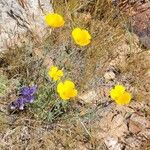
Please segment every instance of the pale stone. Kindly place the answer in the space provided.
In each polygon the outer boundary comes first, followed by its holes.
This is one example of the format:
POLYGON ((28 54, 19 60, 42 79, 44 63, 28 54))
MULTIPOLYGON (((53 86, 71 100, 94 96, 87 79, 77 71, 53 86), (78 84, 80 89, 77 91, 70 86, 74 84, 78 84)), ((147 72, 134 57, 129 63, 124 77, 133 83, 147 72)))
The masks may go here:
POLYGON ((110 81, 115 79, 115 73, 111 71, 107 72, 104 74, 104 77, 106 81, 110 81))
POLYGON ((139 114, 133 114, 130 119, 141 126, 143 129, 150 128, 150 122, 146 117, 138 115, 139 114))
POLYGON ((29 34, 34 37, 38 39, 40 41, 43 36, 47 33, 46 30, 46 26, 44 20, 44 15, 48 12, 53 12, 52 6, 49 0, 1 0, 0 3, 0 51, 6 49, 15 45, 22 45, 21 43, 25 42, 30 39, 28 37, 29 34))
POLYGON ((120 143, 118 142, 118 138, 108 137, 105 139, 105 143, 108 149, 109 150, 121 150, 121 146, 122 147, 120 143))
POLYGON ((142 130, 141 125, 131 120, 130 119, 129 126, 129 131, 133 133, 133 134, 137 134, 138 133, 142 130))
POLYGON ((99 97, 98 96, 97 92, 95 90, 91 90, 89 91, 88 91, 78 96, 78 98, 82 100, 86 103, 92 103, 94 101, 98 100, 99 97))

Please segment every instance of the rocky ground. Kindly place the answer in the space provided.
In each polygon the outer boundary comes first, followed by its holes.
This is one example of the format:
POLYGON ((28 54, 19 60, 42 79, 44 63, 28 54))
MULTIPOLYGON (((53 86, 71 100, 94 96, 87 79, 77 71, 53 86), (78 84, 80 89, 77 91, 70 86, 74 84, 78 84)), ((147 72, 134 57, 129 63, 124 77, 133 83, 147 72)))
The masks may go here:
MULTIPOLYGON (((76 11, 74 15, 75 19, 79 18, 78 24, 83 25, 80 20, 85 18, 84 26, 90 27, 94 39, 90 47, 82 49, 73 45, 69 37, 70 31, 68 31, 69 25, 60 30, 51 32, 51 30, 44 27, 43 23, 39 21, 47 10, 52 11, 49 1, 45 1, 42 6, 43 1, 28 1, 21 0, 17 1, 13 0, 9 1, 2 0, 0 4, 3 19, 1 25, 8 31, 6 35, 2 29, 1 36, 2 41, 1 44, 2 49, 6 49, 6 42, 8 47, 15 45, 16 38, 13 38, 16 33, 12 34, 11 40, 7 43, 9 31, 19 24, 17 32, 21 30, 20 34, 17 38, 24 37, 24 33, 29 30, 22 27, 22 23, 31 21, 30 26, 31 33, 27 36, 27 40, 22 40, 30 44, 29 39, 33 39, 32 54, 36 56, 39 63, 41 59, 45 60, 42 67, 47 67, 54 63, 58 64, 68 70, 68 76, 73 78, 76 82, 80 91, 77 100, 70 103, 70 107, 66 114, 58 118, 52 123, 38 119, 29 111, 32 107, 23 112, 15 113, 8 112, 8 104, 16 97, 15 90, 20 79, 23 74, 19 71, 25 66, 21 63, 16 61, 18 54, 8 56, 8 54, 0 58, 0 71, 1 75, 7 75, 8 81, 12 81, 5 95, 0 97, 0 149, 5 150, 33 150, 37 149, 44 150, 130 150, 150 150, 150 86, 150 71, 149 30, 150 28, 148 19, 149 17, 149 2, 138 1, 130 3, 124 3, 127 1, 116 1, 115 5, 119 5, 117 11, 113 12, 106 12, 106 15, 113 13, 113 18, 118 10, 128 15, 130 14, 133 23, 131 26, 134 32, 124 30, 124 23, 121 22, 121 27, 112 22, 111 18, 105 17, 101 21, 103 10, 97 8, 104 8, 105 11, 107 7, 100 7, 98 1, 91 1, 88 3, 80 3, 81 7, 71 10, 71 12, 76 11), (132 102, 126 106, 118 106, 109 98, 109 90, 117 83, 125 85, 128 90, 132 92, 133 96, 132 102), (25 13, 31 13, 33 17, 39 15, 33 21, 27 17, 24 22, 18 15, 24 17, 22 14, 28 15, 25 13), (44 42, 41 40, 46 30, 50 36, 44 42), (38 23, 39 32, 35 32, 37 28, 31 25, 34 21, 38 23), (4 19, 7 13, 7 20, 12 19, 13 26, 4 19), (43 54, 45 49, 49 51, 47 55, 43 54), (132 13, 127 12, 129 7, 132 13), (22 35, 22 29, 24 30, 22 35)), ((59 7, 54 3, 54 10, 64 9, 64 2, 60 1, 59 7)), ((32 76, 34 76, 36 67, 32 63, 32 76)), ((67 19, 72 20, 71 15, 66 13, 67 19)), ((70 0, 67 6, 74 6, 70 0)), ((33 56, 29 56, 33 59, 33 56)), ((65 5, 65 10, 67 10, 65 5)))

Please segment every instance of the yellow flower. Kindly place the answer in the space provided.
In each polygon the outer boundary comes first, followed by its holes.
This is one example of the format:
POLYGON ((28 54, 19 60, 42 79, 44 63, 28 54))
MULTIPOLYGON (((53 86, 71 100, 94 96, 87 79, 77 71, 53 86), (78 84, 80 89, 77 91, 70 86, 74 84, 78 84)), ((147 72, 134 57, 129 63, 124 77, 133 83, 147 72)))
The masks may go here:
POLYGON ((120 105, 124 105, 130 103, 130 101, 132 97, 130 93, 125 91, 125 92, 118 97, 117 97, 115 101, 116 101, 116 103, 120 105))
POLYGON ((63 83, 64 82, 60 82, 57 86, 57 91, 62 99, 65 100, 69 100, 69 99, 74 97, 77 96, 77 89, 76 91, 75 86, 73 82, 69 80, 67 80, 63 83))
POLYGON ((116 85, 115 88, 111 89, 110 94, 111 98, 114 100, 115 100, 116 103, 120 105, 128 104, 131 100, 132 96, 131 97, 131 93, 125 91, 125 87, 121 85, 116 85))
POLYGON ((45 20, 46 24, 52 27, 59 27, 63 26, 65 22, 62 16, 56 13, 50 13, 45 16, 45 20))
POLYGON ((76 29, 73 29, 72 34, 72 36, 74 40, 77 44, 81 46, 85 46, 89 44, 91 39, 91 36, 88 31, 83 29, 78 28, 74 28, 76 29))
POLYGON ((113 100, 114 100, 121 94, 125 92, 125 87, 121 85, 116 85, 115 88, 110 91, 110 95, 113 100))
POLYGON ((63 75, 63 71, 58 69, 56 66, 52 66, 49 71, 48 74, 54 81, 60 80, 60 79, 63 75))

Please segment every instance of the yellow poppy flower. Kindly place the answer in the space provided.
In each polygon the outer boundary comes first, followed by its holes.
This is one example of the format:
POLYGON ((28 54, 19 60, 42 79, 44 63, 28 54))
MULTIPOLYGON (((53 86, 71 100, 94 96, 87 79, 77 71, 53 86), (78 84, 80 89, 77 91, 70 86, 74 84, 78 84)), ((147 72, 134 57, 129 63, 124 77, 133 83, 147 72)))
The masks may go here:
POLYGON ((76 29, 73 29, 72 34, 72 36, 74 40, 77 44, 81 46, 85 46, 89 44, 91 39, 91 36, 88 31, 83 29, 78 28, 74 28, 76 29))
POLYGON ((111 98, 114 100, 115 100, 116 103, 120 105, 128 104, 131 100, 132 97, 130 93, 125 91, 125 87, 121 85, 116 85, 115 88, 111 89, 110 94, 111 98))
POLYGON ((63 83, 64 82, 60 82, 57 86, 57 91, 62 99, 65 100, 69 100, 69 99, 74 97, 77 96, 77 89, 76 91, 75 86, 73 82, 69 80, 67 80, 63 83))
POLYGON ((115 88, 110 91, 110 95, 113 100, 115 100, 120 94, 124 93, 125 89, 125 87, 121 85, 116 85, 115 88))
POLYGON ((45 16, 45 20, 46 24, 52 27, 59 27, 63 26, 65 22, 62 16, 56 13, 50 13, 45 16))
POLYGON ((116 101, 116 103, 120 105, 124 105, 129 103, 131 99, 132 98, 131 93, 125 91, 125 92, 118 97, 117 97, 115 101, 116 101))
POLYGON ((52 66, 49 71, 48 74, 54 81, 60 80, 60 79, 63 75, 63 71, 58 69, 56 66, 52 66))

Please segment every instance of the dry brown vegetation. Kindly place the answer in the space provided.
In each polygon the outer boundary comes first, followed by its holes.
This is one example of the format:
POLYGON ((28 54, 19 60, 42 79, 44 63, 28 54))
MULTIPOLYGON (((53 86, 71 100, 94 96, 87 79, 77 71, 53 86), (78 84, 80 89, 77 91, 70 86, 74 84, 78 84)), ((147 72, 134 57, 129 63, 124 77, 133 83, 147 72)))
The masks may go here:
MULTIPOLYGON (((53 30, 50 35, 45 35, 45 39, 39 41, 32 36, 32 40, 21 47, 10 48, 5 52, 1 54, 0 61, 0 72, 1 74, 0 81, 4 87, 0 91, 3 95, 0 98, 0 149, 5 150, 32 150, 36 149, 53 150, 115 150, 150 150, 149 142, 150 138, 150 105, 149 101, 150 93, 150 51, 142 47, 137 37, 133 33, 128 30, 129 19, 127 14, 120 12, 118 8, 113 6, 110 0, 61 0, 57 1, 53 0, 54 11, 63 14, 65 17, 66 23, 65 27, 57 30, 53 30), (37 98, 38 103, 32 105, 23 112, 10 113, 7 108, 8 104, 17 97, 17 90, 23 85, 28 85, 32 82, 40 87, 39 93, 38 97, 42 92, 46 91, 49 82, 45 76, 48 66, 53 63, 65 70, 65 76, 74 80, 79 90, 79 95, 76 100, 69 103, 67 107, 62 104, 56 105, 52 103, 47 104, 45 94, 41 99, 37 98), (117 106, 110 99, 108 94, 111 87, 117 83, 125 85, 133 94, 133 100, 129 106, 117 106), (81 48, 75 45, 70 38, 71 29, 76 26, 84 27, 88 29, 92 35, 92 41, 90 45, 85 48, 81 48), (46 116, 49 109, 52 109, 51 114, 52 118, 46 116), (37 108, 40 105, 47 106, 42 110, 37 108), (111 146, 111 141, 115 142, 115 147, 111 146), (58 112, 54 109, 61 110, 58 112)), ((53 89, 51 100, 55 96, 53 89)))

